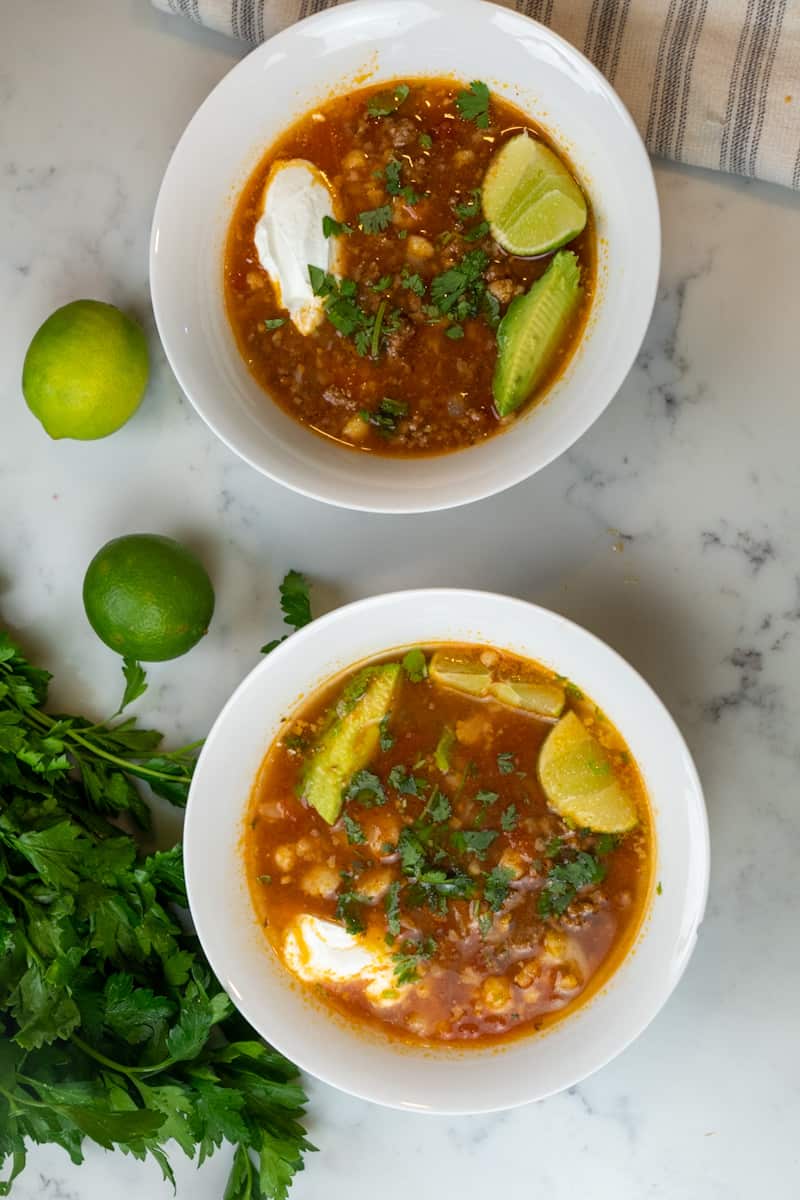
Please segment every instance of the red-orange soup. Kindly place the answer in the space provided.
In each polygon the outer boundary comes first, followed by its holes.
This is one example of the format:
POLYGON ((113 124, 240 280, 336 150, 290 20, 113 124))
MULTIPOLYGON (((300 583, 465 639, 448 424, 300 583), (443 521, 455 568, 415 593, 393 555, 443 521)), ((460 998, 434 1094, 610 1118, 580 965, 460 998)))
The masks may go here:
POLYGON ((653 837, 647 798, 640 774, 620 734, 587 697, 539 664, 486 646, 427 647, 404 669, 398 653, 358 667, 313 695, 289 721, 265 757, 253 793, 242 846, 253 904, 273 951, 284 965, 342 1015, 405 1040, 436 1044, 480 1045, 538 1030, 572 1012, 610 978, 636 938, 651 889, 653 837), (497 699, 508 680, 543 686, 596 740, 594 771, 632 807, 633 825, 622 835, 577 828, 552 808, 538 776, 543 745, 560 718, 530 712, 497 699), (372 711, 357 771, 340 776, 325 796, 342 808, 331 825, 311 805, 325 752, 387 675, 394 688, 381 718, 372 711), (462 677, 442 676, 442 664, 453 660, 473 673, 466 683, 478 692, 461 691, 462 677))
MULTIPOLYGON (((407 80, 408 94, 391 114, 371 117, 369 107, 392 107, 386 84, 331 99, 293 125, 267 152, 247 182, 231 221, 224 262, 225 297, 230 324, 248 368, 270 398, 305 426, 344 445, 384 455, 420 455, 455 451, 478 443, 504 428, 493 405, 492 382, 497 356, 496 326, 512 302, 544 274, 554 254, 529 259, 510 255, 495 242, 481 211, 480 188, 493 153, 524 129, 559 153, 545 132, 514 106, 492 93, 486 129, 460 115, 456 97, 468 85, 448 79, 407 80), (307 160, 322 171, 335 197, 336 218, 351 231, 336 238, 339 274, 350 282, 366 328, 346 335, 328 319, 305 336, 289 321, 255 249, 254 231, 262 210, 265 184, 276 164, 295 159, 307 160), (438 309, 435 281, 465 268, 474 278, 465 292, 467 315, 457 320, 458 305, 444 313, 438 309), (363 228, 363 214, 384 211, 387 224, 368 232, 363 228)), ((591 209, 585 230, 566 247, 578 257, 583 297, 529 403, 540 400, 570 360, 581 337, 595 288, 595 237, 591 209)))

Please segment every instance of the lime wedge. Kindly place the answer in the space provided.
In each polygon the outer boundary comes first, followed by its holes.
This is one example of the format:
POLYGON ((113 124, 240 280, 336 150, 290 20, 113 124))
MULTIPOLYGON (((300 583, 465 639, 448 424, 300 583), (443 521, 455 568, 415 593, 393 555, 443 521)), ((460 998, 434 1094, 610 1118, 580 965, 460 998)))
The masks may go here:
POLYGON ((461 659, 437 651, 431 659, 429 666, 429 674, 432 681, 440 685, 472 695, 484 695, 488 691, 491 680, 490 672, 478 661, 461 659))
POLYGON ((611 762, 605 750, 573 712, 568 712, 551 731, 543 744, 538 763, 538 776, 550 807, 578 828, 587 828, 597 832, 624 833, 635 826, 638 819, 635 805, 616 779, 611 762))
POLYGON ((563 336, 576 312, 581 299, 580 270, 576 256, 571 251, 559 251, 545 272, 524 296, 520 296, 511 303, 497 330, 498 355, 492 385, 496 411, 501 418, 509 415, 524 403, 543 379, 563 336))
POLYGON ((551 718, 560 716, 565 706, 565 691, 556 685, 510 680, 493 683, 489 689, 492 696, 502 704, 519 708, 538 715, 551 718))
POLYGON ((482 195, 484 213, 496 241, 511 254, 522 256, 542 255, 559 248, 581 233, 587 221, 587 205, 580 188, 559 158, 541 142, 524 133, 510 140, 495 154, 485 176, 482 195))

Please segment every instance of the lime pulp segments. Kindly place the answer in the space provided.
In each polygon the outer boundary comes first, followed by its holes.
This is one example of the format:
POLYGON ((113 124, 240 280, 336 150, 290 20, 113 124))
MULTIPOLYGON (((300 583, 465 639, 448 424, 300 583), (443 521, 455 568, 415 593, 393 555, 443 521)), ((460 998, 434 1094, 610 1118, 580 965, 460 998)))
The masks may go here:
POLYGON ((510 253, 519 256, 535 256, 553 251, 569 242, 584 229, 587 219, 587 206, 582 191, 560 159, 543 143, 524 133, 508 141, 492 159, 485 177, 482 194, 484 214, 498 243, 510 253))

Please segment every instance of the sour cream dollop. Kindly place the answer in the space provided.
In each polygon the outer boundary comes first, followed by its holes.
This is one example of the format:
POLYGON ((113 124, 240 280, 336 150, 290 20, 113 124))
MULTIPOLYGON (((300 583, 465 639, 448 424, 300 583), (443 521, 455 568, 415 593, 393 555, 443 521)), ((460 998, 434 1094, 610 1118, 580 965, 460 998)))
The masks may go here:
POLYGON ((288 310, 292 321, 302 334, 307 335, 320 323, 324 312, 322 299, 313 294, 308 271, 309 263, 330 272, 334 269, 335 239, 326 239, 323 233, 323 217, 334 217, 333 197, 325 175, 313 164, 301 158, 275 163, 265 184, 261 214, 254 231, 255 246, 261 264, 272 280, 279 303, 288 310))
POLYGON ((388 953, 369 946, 363 940, 350 934, 338 924, 307 914, 302 914, 293 920, 285 935, 283 946, 284 958, 290 969, 305 982, 341 982, 358 979, 367 983, 366 993, 372 1004, 396 1003, 405 988, 399 988, 395 981, 393 964, 388 953))

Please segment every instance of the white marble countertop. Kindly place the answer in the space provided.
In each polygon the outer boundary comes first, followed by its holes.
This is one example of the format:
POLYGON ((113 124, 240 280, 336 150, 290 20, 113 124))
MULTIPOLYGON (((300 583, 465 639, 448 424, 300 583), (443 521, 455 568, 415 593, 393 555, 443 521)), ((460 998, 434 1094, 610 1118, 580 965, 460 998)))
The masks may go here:
MULTIPOLYGON (((85 566, 102 542, 125 531, 150 530, 176 535, 201 549, 215 580, 219 608, 209 636, 192 655, 151 670, 151 689, 137 709, 172 735, 202 736, 231 689, 258 658, 258 647, 279 629, 276 586, 289 565, 314 578, 317 611, 385 589, 428 584, 475 585, 531 598, 573 617, 610 642, 644 674, 672 709, 695 755, 707 792, 713 851, 711 900, 695 958, 667 1008, 627 1053, 570 1093, 509 1114, 453 1121, 382 1111, 310 1082, 312 1137, 320 1148, 293 1191, 293 1200, 458 1196, 462 1200, 517 1193, 557 1200, 732 1200, 758 1193, 782 1200, 797 1197, 800 1096, 800 961, 796 911, 800 831, 797 779, 800 762, 800 413, 797 384, 800 200, 785 190, 659 164, 656 171, 664 222, 663 275, 655 314, 641 358, 610 408, 569 454, 527 483, 478 506, 418 519, 348 514, 296 497, 256 475, 215 440, 180 393, 156 341, 147 289, 147 235, 157 187, 172 147, 195 107, 237 58, 240 48, 152 11, 146 0, 7 0, 0 8, 0 489, 0 616, 55 675, 54 701, 103 712, 118 692, 118 662, 89 631, 79 591, 85 566), (82 295, 109 299, 144 319, 155 360, 154 379, 140 412, 121 433, 100 443, 51 442, 24 406, 18 384, 22 357, 36 326, 55 306, 82 295)), ((110 1185, 129 1200, 169 1197, 156 1167, 95 1150, 78 1169, 59 1151, 35 1150, 13 1193, 16 1200, 107 1200, 110 1185)), ((220 1200, 228 1159, 220 1155, 198 1174, 176 1151, 180 1200, 220 1200)))

